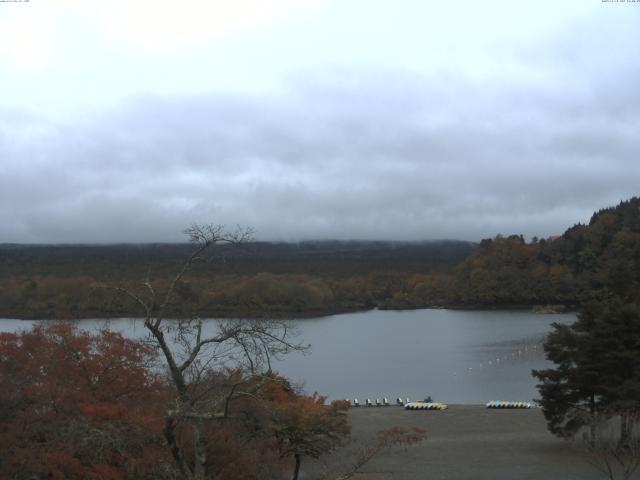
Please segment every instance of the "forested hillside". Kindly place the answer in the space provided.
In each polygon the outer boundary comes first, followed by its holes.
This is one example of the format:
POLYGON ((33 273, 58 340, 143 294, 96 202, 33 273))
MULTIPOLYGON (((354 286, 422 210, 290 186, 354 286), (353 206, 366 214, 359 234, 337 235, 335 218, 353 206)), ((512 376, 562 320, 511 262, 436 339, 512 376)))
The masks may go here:
POLYGON ((579 224, 569 228, 561 237, 546 239, 534 239, 528 243, 520 236, 498 237, 482 241, 477 249, 458 268, 452 302, 464 305, 495 306, 510 305, 561 304, 572 306, 580 303, 586 295, 593 296, 603 292, 606 287, 638 297, 640 276, 640 198, 635 197, 614 207, 600 210, 593 215, 588 225, 579 224))
MULTIPOLYGON (((317 241, 294 243, 253 242, 237 246, 222 245, 213 249, 207 260, 195 266, 188 280, 179 285, 181 311, 171 312, 180 316, 195 313, 204 316, 289 316, 312 315, 389 305, 405 306, 443 304, 451 288, 452 268, 469 255, 477 244, 460 241, 400 242, 334 241, 317 241)), ((193 249, 191 244, 159 244, 137 245, 0 245, 0 316, 42 318, 126 315, 137 311, 134 306, 113 298, 111 287, 121 285, 132 287, 140 284, 148 277, 166 285, 193 249)))
MULTIPOLYGON (((317 242, 283 243, 254 242, 237 247, 227 246, 213 249, 213 255, 194 268, 191 277, 179 285, 180 310, 171 313, 178 316, 291 316, 314 315, 374 307, 385 308, 447 307, 488 308, 555 306, 550 308, 573 308, 586 298, 604 294, 606 287, 634 298, 638 296, 640 280, 640 198, 633 198, 614 207, 595 212, 588 225, 574 225, 561 236, 527 241, 519 235, 503 236, 483 240, 479 245, 468 242, 317 242)), ((0 316, 44 318, 128 315, 136 311, 134 306, 114 297, 109 287, 140 285, 148 276, 162 284, 167 283, 193 248, 187 244, 153 244, 149 245, 40 246, 0 245, 0 316)))

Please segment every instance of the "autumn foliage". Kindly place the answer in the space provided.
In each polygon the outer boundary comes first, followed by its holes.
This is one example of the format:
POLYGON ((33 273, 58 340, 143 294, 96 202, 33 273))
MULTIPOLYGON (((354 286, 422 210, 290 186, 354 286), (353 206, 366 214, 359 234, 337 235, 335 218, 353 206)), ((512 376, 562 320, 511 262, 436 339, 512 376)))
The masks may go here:
MULTIPOLYGON (((68 324, 40 324, 27 332, 0 334, 0 470, 2 478, 31 480, 35 478, 96 480, 177 478, 177 470, 167 446, 164 429, 167 412, 175 401, 173 390, 164 377, 154 348, 106 329, 92 334, 68 324)), ((325 405, 324 398, 318 395, 306 396, 297 393, 285 379, 271 373, 253 385, 255 395, 240 398, 231 405, 229 417, 221 421, 210 421, 205 428, 210 477, 237 480, 264 479, 289 477, 296 459, 307 456, 317 457, 337 446, 348 433, 349 428, 341 407, 325 405)), ((212 396, 222 383, 243 378, 240 371, 212 374, 207 386, 212 396)), ((188 454, 192 446, 188 425, 179 423, 176 430, 178 446, 188 454)))
POLYGON ((43 478, 64 479, 72 478, 95 479, 148 478, 161 475, 163 448, 160 434, 162 427, 160 411, 164 401, 164 388, 148 367, 155 354, 153 350, 113 332, 102 331, 95 335, 75 330, 71 325, 57 324, 49 326, 41 325, 20 334, 0 333, 0 470, 6 478, 19 479, 43 478))
POLYGON ((271 411, 267 418, 269 422, 268 429, 272 431, 277 441, 278 449, 283 458, 291 457, 294 461, 294 479, 297 479, 302 457, 317 458, 339 446, 351 430, 343 413, 348 409, 346 402, 335 401, 329 406, 325 405, 325 398, 315 393, 311 396, 301 396, 294 394, 287 381, 272 384, 271 401, 270 405, 271 411))

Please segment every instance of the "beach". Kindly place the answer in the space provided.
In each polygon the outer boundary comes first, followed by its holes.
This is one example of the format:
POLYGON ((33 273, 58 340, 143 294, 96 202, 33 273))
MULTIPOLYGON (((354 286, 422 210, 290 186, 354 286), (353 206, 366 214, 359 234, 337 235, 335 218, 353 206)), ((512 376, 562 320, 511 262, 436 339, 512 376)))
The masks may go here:
MULTIPOLYGON (((581 448, 580 441, 570 442, 559 439, 548 432, 542 412, 538 409, 488 409, 483 406, 453 405, 443 411, 408 411, 396 406, 352 408, 348 413, 352 428, 352 445, 324 460, 330 472, 339 465, 350 463, 360 448, 375 436, 375 432, 396 426, 408 428, 418 427, 427 431, 427 439, 420 443, 406 448, 394 448, 382 453, 368 463, 352 478, 360 480, 422 480, 426 479, 477 480, 525 479, 548 480, 595 480, 607 477, 588 463, 586 454, 581 448)), ((319 467, 319 462, 308 462, 309 475, 319 467)))

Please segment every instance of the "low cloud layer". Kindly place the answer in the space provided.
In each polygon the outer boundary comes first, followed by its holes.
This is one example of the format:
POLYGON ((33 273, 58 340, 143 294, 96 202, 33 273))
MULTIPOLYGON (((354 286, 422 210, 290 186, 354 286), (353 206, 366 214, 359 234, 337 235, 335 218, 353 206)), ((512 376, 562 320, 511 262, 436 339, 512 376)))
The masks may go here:
POLYGON ((415 71, 401 68, 327 66, 296 71, 280 88, 264 93, 133 94, 115 107, 88 110, 85 114, 43 116, 34 108, 0 107, 0 242, 138 242, 183 240, 182 230, 193 222, 253 226, 259 239, 479 239, 501 233, 546 236, 588 219, 592 212, 639 193, 640 165, 640 64, 636 62, 640 33, 633 23, 600 25, 594 16, 560 33, 520 47, 509 45, 494 49, 496 56, 477 73, 470 67, 415 71))
POLYGON ((361 78, 351 87, 306 84, 285 97, 247 99, 211 96, 165 99, 150 97, 133 99, 125 108, 77 125, 48 124, 32 118, 15 118, 4 125, 0 156, 13 161, 3 164, 0 182, 0 211, 4 242, 91 242, 180 240, 180 232, 193 221, 251 225, 266 239, 336 238, 415 239, 455 238, 476 240, 499 233, 521 233, 527 236, 556 233, 578 221, 586 221, 592 211, 638 193, 640 138, 633 127, 640 125, 639 110, 620 115, 616 107, 633 100, 633 83, 594 101, 591 92, 568 96, 562 88, 535 91, 523 99, 517 90, 487 91, 462 83, 444 93, 442 83, 409 76, 380 74, 361 78))

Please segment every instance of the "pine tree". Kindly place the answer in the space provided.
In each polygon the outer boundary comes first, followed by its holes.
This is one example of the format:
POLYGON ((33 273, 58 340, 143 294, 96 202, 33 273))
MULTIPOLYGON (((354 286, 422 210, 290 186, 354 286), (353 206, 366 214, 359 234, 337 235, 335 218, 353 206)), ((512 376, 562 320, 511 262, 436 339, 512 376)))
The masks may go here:
POLYGON ((581 428, 592 424, 595 416, 625 416, 640 412, 640 304, 624 301, 621 297, 611 295, 601 302, 593 302, 583 308, 574 324, 570 325, 554 324, 554 329, 545 343, 545 351, 548 359, 556 364, 555 368, 533 371, 533 375, 542 382, 538 387, 541 395, 540 403, 551 432, 561 437, 571 437, 581 428))

